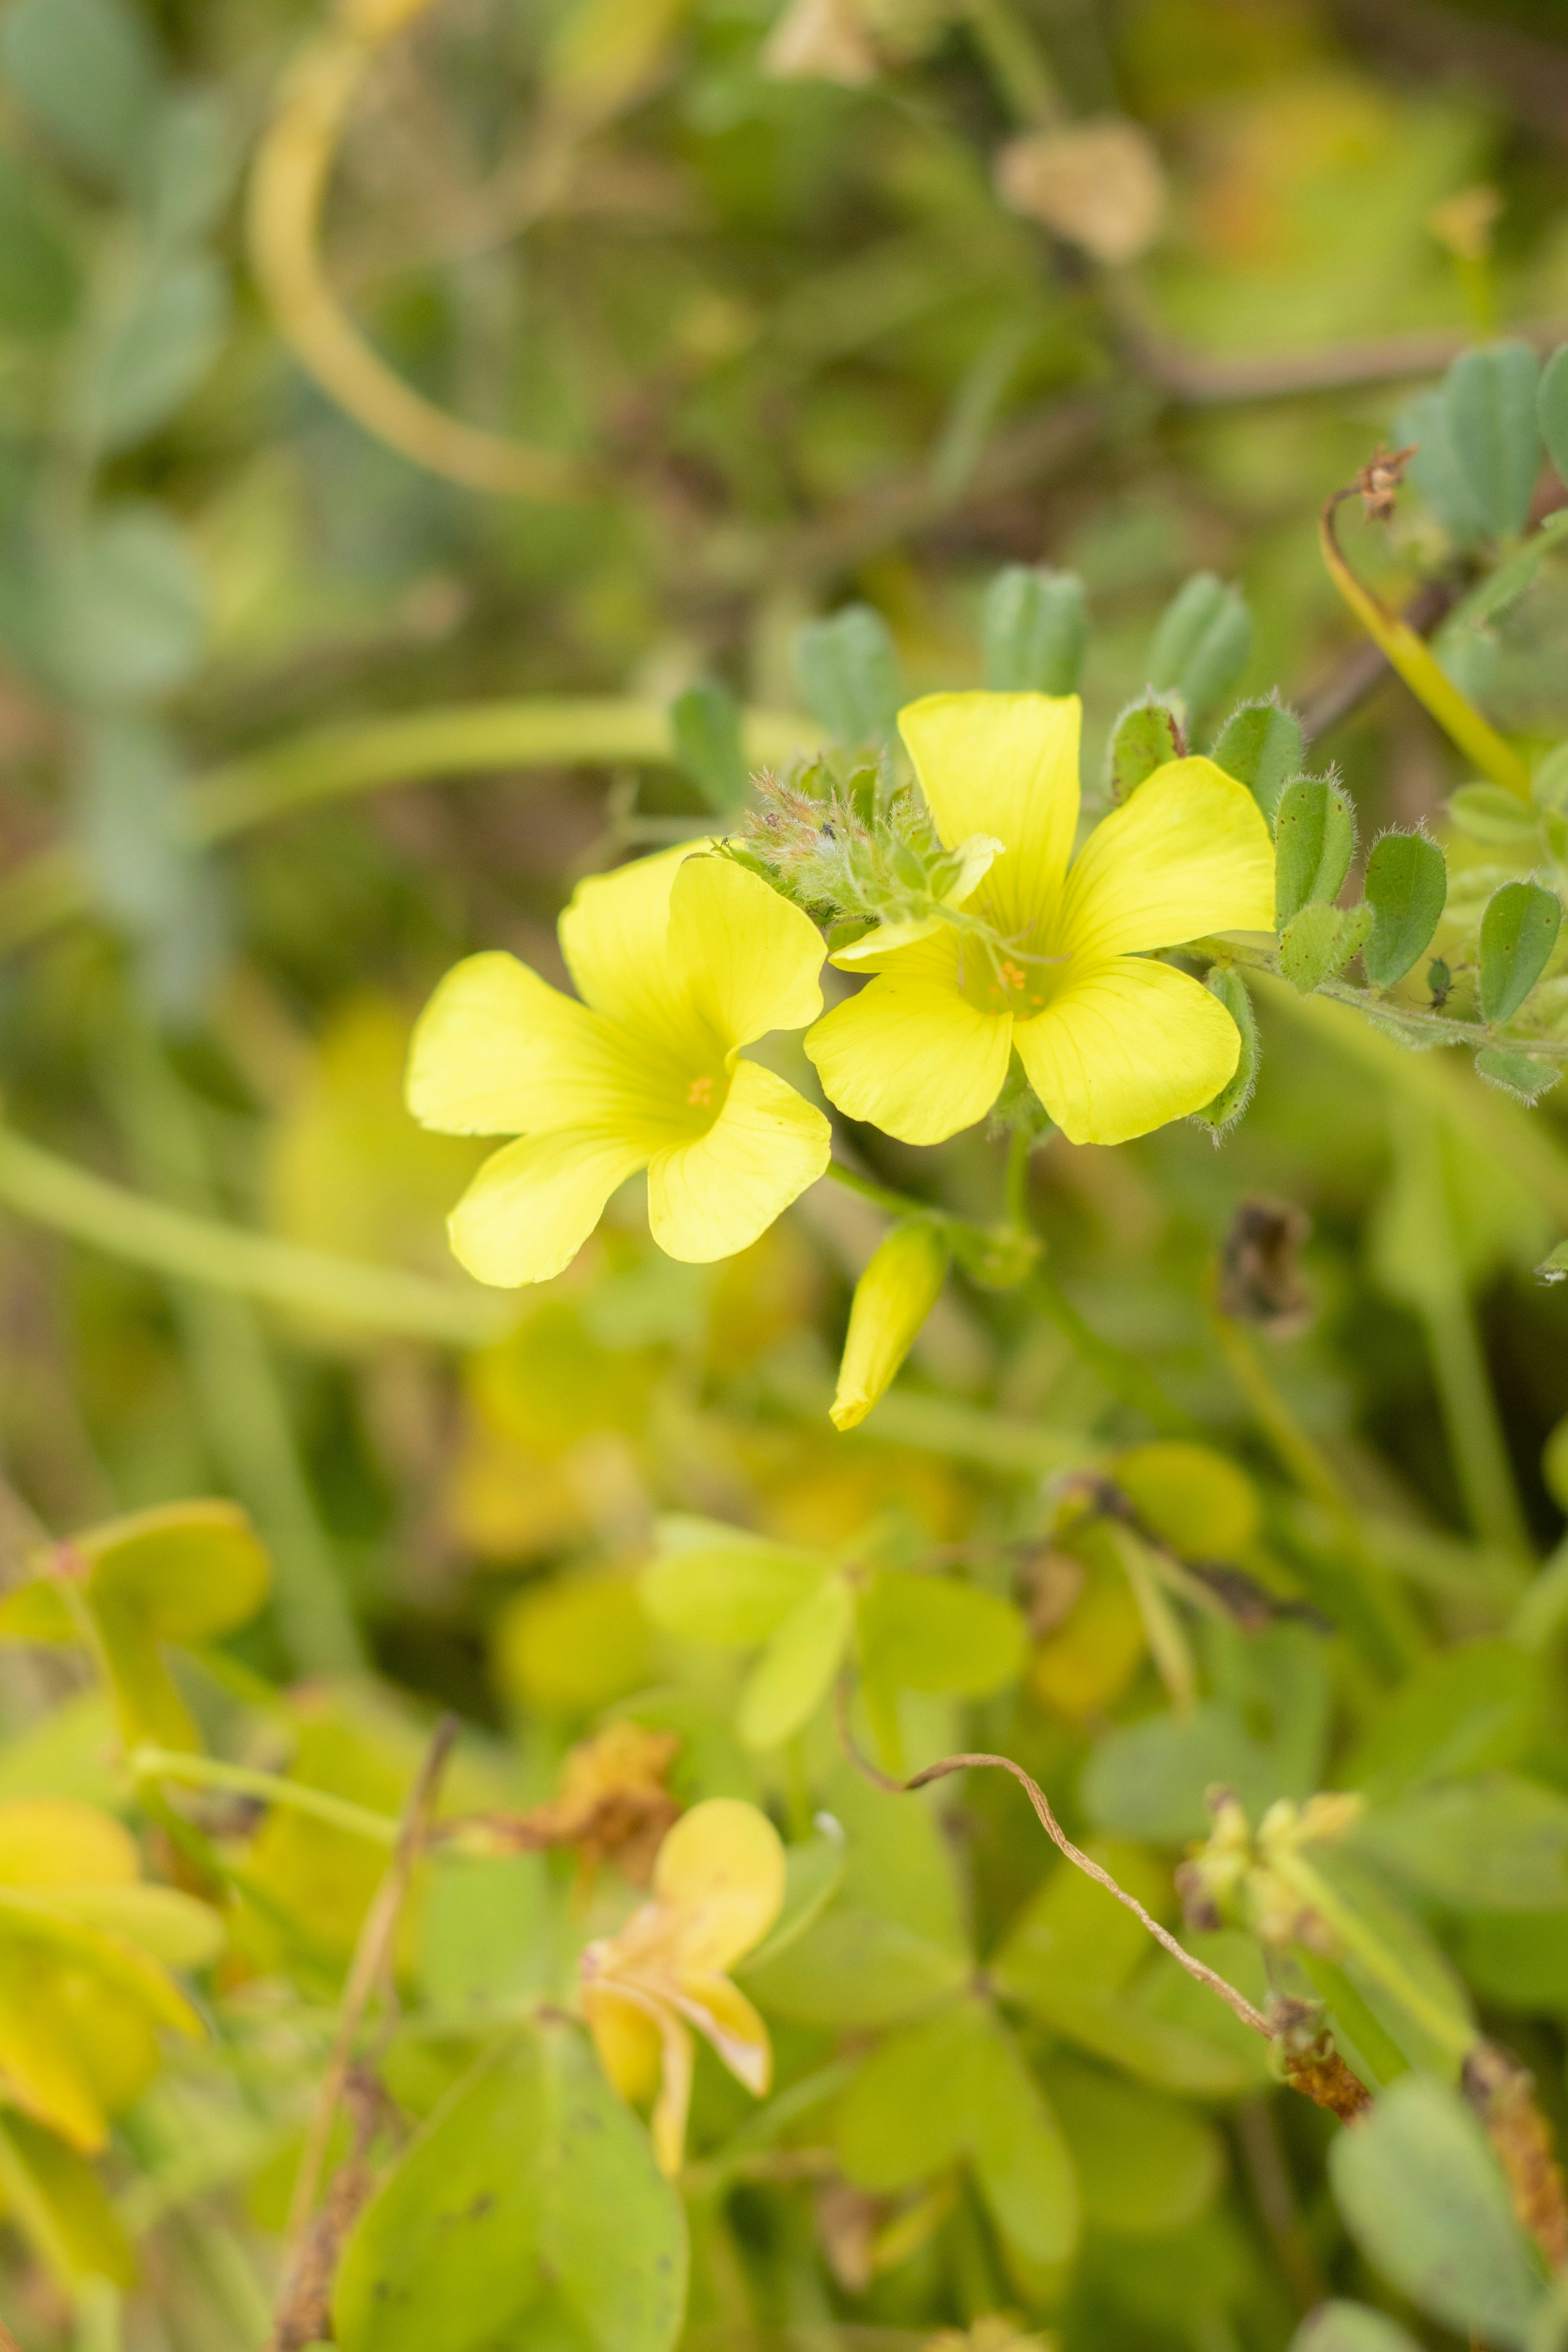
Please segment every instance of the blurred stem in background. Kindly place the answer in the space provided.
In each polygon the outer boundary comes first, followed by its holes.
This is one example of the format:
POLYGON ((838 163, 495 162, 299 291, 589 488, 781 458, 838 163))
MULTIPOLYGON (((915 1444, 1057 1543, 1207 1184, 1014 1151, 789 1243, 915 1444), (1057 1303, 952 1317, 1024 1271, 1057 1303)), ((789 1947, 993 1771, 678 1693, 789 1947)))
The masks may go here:
MULTIPOLYGON (((273 1552, 276 1567, 276 1612, 280 1635, 295 1671, 308 1675, 342 1674, 363 1667, 366 1657, 299 1451, 273 1350, 251 1303, 195 1283, 171 1282, 169 1290, 188 1366, 197 1412, 221 1475, 248 1508, 273 1552)), ((200 1214, 212 1215, 219 1206, 201 1113, 155 1041, 141 1024, 128 1020, 100 1059, 100 1085, 145 1183, 156 1193, 200 1214)))

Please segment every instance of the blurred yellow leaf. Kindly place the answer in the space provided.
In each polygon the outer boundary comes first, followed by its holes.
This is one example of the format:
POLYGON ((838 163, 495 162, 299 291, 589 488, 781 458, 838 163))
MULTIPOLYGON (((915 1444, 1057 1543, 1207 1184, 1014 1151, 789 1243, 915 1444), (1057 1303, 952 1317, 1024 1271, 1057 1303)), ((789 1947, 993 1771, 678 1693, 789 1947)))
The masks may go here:
POLYGON ((640 1604, 637 1576, 620 1572, 570 1575, 521 1592, 500 1617, 495 1632, 495 1672, 501 1689, 511 1701, 556 1719, 585 1717, 647 1683, 653 1671, 653 1630, 640 1604))

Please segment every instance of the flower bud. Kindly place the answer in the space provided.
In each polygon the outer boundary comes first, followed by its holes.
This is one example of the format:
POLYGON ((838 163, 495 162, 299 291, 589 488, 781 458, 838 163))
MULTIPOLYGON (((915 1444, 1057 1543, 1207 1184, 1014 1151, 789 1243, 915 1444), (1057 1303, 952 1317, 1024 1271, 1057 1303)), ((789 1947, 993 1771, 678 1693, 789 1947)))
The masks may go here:
POLYGON ((921 1218, 894 1226, 877 1250, 857 1286, 831 1419, 841 1432, 858 1425, 885 1392, 910 1350, 941 1290, 948 1267, 949 1249, 944 1234, 935 1224, 921 1218))

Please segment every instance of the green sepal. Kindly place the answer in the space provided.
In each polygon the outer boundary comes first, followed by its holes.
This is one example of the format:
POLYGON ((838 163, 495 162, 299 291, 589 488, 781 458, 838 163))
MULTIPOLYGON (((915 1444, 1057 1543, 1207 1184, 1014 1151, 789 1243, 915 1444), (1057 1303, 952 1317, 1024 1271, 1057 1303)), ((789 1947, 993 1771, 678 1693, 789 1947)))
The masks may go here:
POLYGON ((1555 893, 1532 881, 1522 879, 1505 883, 1491 896, 1482 918, 1479 939, 1479 999, 1483 1018, 1489 1023, 1507 1021, 1521 1007, 1542 973, 1558 939, 1563 909, 1555 893))
POLYGON ((998 571, 987 589, 982 611, 981 635, 985 686, 991 691, 1036 692, 1059 697, 1073 693, 1078 684, 1088 637, 1088 616, 1082 583, 1075 573, 1015 563, 998 571))
POLYGON ((1234 1020, 1242 1044, 1236 1073, 1207 1106, 1191 1115, 1192 1123, 1210 1129, 1215 1141, 1240 1119, 1254 1092, 1260 1056, 1258 1033, 1250 994, 1237 972, 1216 966, 1207 975, 1206 985, 1234 1020))
POLYGON ((837 741, 847 747, 881 745, 893 736, 902 691, 896 650, 886 621, 874 608, 863 604, 851 604, 829 618, 807 624, 797 632, 793 645, 793 665, 797 684, 810 712, 837 741))
POLYGON ((678 759, 711 809, 723 814, 737 812, 745 804, 751 782, 743 751, 739 707, 725 688, 713 683, 700 683, 681 692, 670 708, 670 725, 678 759))
POLYGON ((1447 867, 1441 847, 1424 833, 1388 832, 1375 844, 1368 861, 1364 887, 1366 903, 1371 911, 1371 928, 1362 950, 1363 969, 1370 984, 1383 989, 1393 985, 1411 969, 1430 944, 1447 898, 1447 867))
POLYGON ((1271 820, 1287 782, 1300 772, 1304 752, 1303 732, 1298 716, 1274 698, 1241 705, 1227 720, 1212 750, 1214 763, 1251 791, 1267 816, 1271 820))
POLYGON ((1122 803, 1159 768, 1185 755, 1186 745, 1177 717, 1167 702, 1147 695, 1125 709, 1113 728, 1108 755, 1108 766, 1113 799, 1122 803))
POLYGON ((1283 974, 1300 994, 1310 994, 1349 961, 1368 936, 1372 922, 1372 911, 1365 904, 1346 911, 1329 905, 1314 903, 1300 908, 1279 936, 1279 962, 1283 974))
POLYGON ((1205 572, 1193 575, 1180 589, 1158 623, 1150 654, 1149 684, 1157 690, 1174 689, 1191 718, 1202 718, 1233 688, 1248 660, 1252 645, 1252 621, 1241 592, 1226 586, 1215 574, 1205 572))
POLYGON ((1275 918, 1281 931, 1305 906, 1332 902, 1342 888, 1354 853, 1356 835, 1354 811, 1347 796, 1326 778, 1299 777, 1287 787, 1278 803, 1275 824, 1277 866, 1275 918))

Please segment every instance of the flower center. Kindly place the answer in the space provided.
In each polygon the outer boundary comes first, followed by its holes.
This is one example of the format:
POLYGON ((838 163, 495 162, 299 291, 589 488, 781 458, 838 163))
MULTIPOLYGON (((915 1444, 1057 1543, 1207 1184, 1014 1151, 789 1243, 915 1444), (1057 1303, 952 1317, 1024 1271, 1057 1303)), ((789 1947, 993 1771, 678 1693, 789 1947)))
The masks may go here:
POLYGON ((687 1094, 687 1103, 689 1108, 704 1109, 712 1108, 715 1085, 716 1081, 711 1074, 702 1074, 691 1079, 687 1094))
POLYGON ((730 1077, 723 1070, 710 1070, 686 1074, 677 1098, 680 1107, 679 1122, 692 1135, 707 1134, 729 1096, 730 1077))
POLYGON ((993 943, 971 936, 964 940, 960 965, 960 983, 966 1002, 987 1013, 1009 1013, 1018 1020, 1028 1020, 1043 1011, 1058 990, 1067 969, 1068 957, 1046 953, 1032 935, 1025 943, 993 943))

